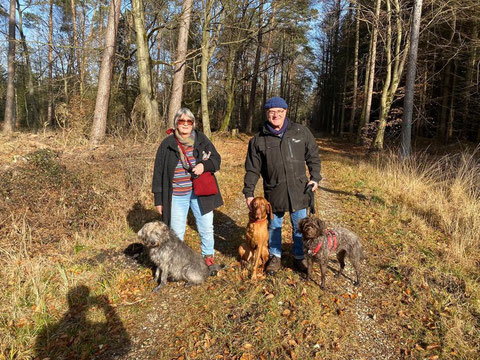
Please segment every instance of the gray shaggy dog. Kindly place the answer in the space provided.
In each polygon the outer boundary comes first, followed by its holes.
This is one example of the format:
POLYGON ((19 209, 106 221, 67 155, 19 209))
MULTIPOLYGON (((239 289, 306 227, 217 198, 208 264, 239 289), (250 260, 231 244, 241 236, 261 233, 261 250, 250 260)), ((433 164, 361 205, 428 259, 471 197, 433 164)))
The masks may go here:
POLYGON ((327 229, 324 221, 312 216, 310 216, 299 221, 299 231, 302 233, 304 246, 307 256, 307 279, 312 279, 312 269, 314 259, 319 261, 321 273, 321 288, 325 288, 325 276, 327 268, 329 254, 335 252, 340 266, 340 270, 334 277, 341 275, 345 266, 345 257, 348 257, 356 272, 356 280, 353 285, 358 286, 360 283, 360 262, 365 258, 359 237, 351 231, 342 227, 336 227, 332 229, 327 229))
POLYGON ((156 221, 145 224, 137 234, 148 249, 150 259, 157 267, 154 279, 158 284, 153 291, 157 292, 165 285, 168 279, 176 281, 185 280, 188 285, 202 284, 208 276, 215 275, 220 268, 218 265, 207 266, 202 256, 193 250, 181 240, 178 237, 167 225, 160 221, 156 221))

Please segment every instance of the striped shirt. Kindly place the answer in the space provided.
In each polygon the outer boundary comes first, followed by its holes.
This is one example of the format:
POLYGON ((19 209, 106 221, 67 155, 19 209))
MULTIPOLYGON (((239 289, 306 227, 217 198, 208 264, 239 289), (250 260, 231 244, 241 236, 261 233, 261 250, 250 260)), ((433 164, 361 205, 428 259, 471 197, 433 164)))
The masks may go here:
MULTIPOLYGON (((178 196, 186 195, 191 191, 193 187, 192 185, 191 174, 184 169, 180 158, 175 169, 174 174, 172 186, 173 186, 173 195, 178 196)), ((193 147, 184 146, 187 156, 193 168, 196 164, 196 161, 193 155, 193 147)))

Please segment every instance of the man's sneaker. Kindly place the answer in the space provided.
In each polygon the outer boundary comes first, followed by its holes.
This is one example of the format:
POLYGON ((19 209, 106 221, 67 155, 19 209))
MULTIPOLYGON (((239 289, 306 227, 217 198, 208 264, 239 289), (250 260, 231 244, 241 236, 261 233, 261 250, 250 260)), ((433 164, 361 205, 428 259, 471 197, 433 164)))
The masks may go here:
POLYGON ((273 255, 270 256, 265 268, 265 272, 269 275, 275 275, 275 273, 281 269, 281 258, 280 258, 273 255))
POLYGON ((204 258, 205 263, 209 269, 209 275, 212 276, 216 276, 218 272, 218 268, 219 267, 215 266, 214 260, 212 255, 205 255, 204 258))
POLYGON ((304 259, 294 259, 294 261, 293 263, 296 270, 301 273, 305 273, 306 274, 308 270, 307 263, 308 262, 304 259))

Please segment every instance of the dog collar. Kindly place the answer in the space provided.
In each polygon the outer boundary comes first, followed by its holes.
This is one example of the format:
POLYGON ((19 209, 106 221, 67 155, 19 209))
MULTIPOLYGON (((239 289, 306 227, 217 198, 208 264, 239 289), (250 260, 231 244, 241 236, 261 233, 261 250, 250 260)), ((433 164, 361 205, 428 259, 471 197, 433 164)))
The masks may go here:
POLYGON ((266 219, 268 218, 266 218, 259 220, 255 221, 251 221, 251 223, 262 223, 268 220, 266 219))
MULTIPOLYGON (((331 230, 327 230, 326 234, 325 235, 327 238, 329 250, 330 251, 331 251, 333 247, 333 251, 335 251, 337 247, 337 240, 335 232, 331 230)), ((321 237, 319 242, 315 249, 311 252, 314 256, 319 252, 323 244, 323 237, 321 237)))

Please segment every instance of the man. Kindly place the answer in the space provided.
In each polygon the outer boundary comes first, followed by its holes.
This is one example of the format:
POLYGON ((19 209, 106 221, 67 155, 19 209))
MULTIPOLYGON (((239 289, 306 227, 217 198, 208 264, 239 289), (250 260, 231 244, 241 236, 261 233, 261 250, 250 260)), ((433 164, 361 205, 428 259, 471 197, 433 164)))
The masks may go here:
POLYGON ((306 217, 309 198, 305 191, 306 187, 311 184, 314 192, 318 187, 318 183, 321 179, 320 171, 321 167, 317 144, 310 130, 305 126, 291 122, 287 117, 288 105, 282 97, 272 97, 265 104, 267 119, 260 131, 250 140, 245 164, 244 193, 248 208, 253 199, 255 187, 261 174, 263 180, 264 196, 271 203, 275 218, 269 222, 269 260, 266 267, 266 272, 271 275, 281 268, 281 233, 284 214, 288 211, 293 227, 292 235, 293 239, 293 247, 294 265, 300 272, 306 272, 306 262, 304 258, 302 235, 297 231, 298 221, 306 217), (305 165, 306 164, 309 171, 310 179, 307 179, 305 165))

